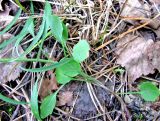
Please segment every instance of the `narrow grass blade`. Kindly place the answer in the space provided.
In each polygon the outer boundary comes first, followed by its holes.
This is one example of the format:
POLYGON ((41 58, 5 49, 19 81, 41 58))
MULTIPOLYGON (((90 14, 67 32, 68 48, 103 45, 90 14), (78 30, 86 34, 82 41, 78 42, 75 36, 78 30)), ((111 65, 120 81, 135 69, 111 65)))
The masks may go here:
MULTIPOLYGON (((68 30, 67 26, 63 23, 62 24, 63 28, 62 41, 65 42, 68 38, 68 30)), ((64 42, 63 44, 65 44, 64 42)))
POLYGON ((45 26, 45 21, 43 18, 43 20, 38 33, 34 38, 32 42, 29 46, 24 52, 24 53, 19 56, 22 57, 29 53, 31 51, 33 51, 31 50, 37 46, 37 43, 40 39, 43 33, 45 26), (36 46, 35 47, 35 45, 36 45, 36 46))
POLYGON ((17 35, 18 36, 16 42, 14 46, 15 46, 17 54, 19 55, 18 49, 20 44, 20 43, 23 39, 28 33, 32 33, 33 35, 31 36, 34 36, 34 30, 33 25, 34 27, 33 22, 33 18, 30 17, 26 22, 21 32, 20 31, 20 35, 21 36, 17 35))
POLYGON ((55 15, 50 15, 48 19, 50 20, 48 20, 51 30, 51 31, 53 35, 56 39, 56 40, 62 44, 66 42, 64 41, 63 40, 63 27, 61 19, 57 16, 55 15))
POLYGON ((71 61, 71 59, 67 59, 64 61, 56 62, 48 66, 45 66, 40 68, 30 69, 26 69, 21 67, 22 69, 22 70, 30 72, 44 72, 50 70, 52 70, 67 63, 70 61, 71 61))
POLYGON ((15 0, 15 1, 20 8, 25 12, 27 13, 27 11, 19 1, 20 0, 15 0))
POLYGON ((17 36, 15 37, 13 37, 8 40, 3 41, 0 45, 0 49, 2 49, 13 42, 14 41, 18 38, 17 36))
POLYGON ((46 28, 50 29, 49 28, 50 24, 49 26, 50 21, 50 17, 49 19, 50 15, 52 15, 52 10, 51 6, 49 2, 46 2, 44 12, 44 17, 46 21, 46 28))
POLYGON ((32 112, 37 119, 40 120, 41 120, 39 113, 38 102, 38 79, 33 87, 32 94, 31 95, 31 99, 30 103, 32 112))
POLYGON ((31 58, 32 59, 26 58, 0 58, 0 62, 3 63, 5 63, 14 62, 12 61, 17 62, 37 62, 48 63, 52 63, 55 61, 51 60, 39 59, 35 58, 37 59, 31 58))
POLYGON ((43 101, 40 107, 41 113, 42 114, 40 114, 42 119, 46 118, 48 115, 52 114, 54 107, 55 109, 56 103, 57 92, 54 93, 46 97, 43 101))
POLYGON ((62 85, 56 92, 46 97, 45 98, 42 102, 41 106, 40 107, 40 111, 41 113, 40 114, 42 119, 43 119, 50 115, 50 113, 51 115, 56 105, 56 101, 57 93, 60 91, 61 87, 62 89, 64 85, 62 85))
POLYGON ((25 32, 23 35, 22 33, 20 37, 19 35, 19 39, 18 37, 14 46, 15 48, 13 49, 14 52, 14 49, 15 49, 17 54, 19 55, 17 56, 20 56, 19 49, 19 45, 20 43, 23 39, 28 33, 29 32, 25 32))
POLYGON ((6 26, 5 29, 3 29, 0 33, 0 35, 2 35, 8 31, 16 22, 20 16, 21 14, 21 10, 22 12, 21 8, 17 13, 16 15, 11 22, 11 23, 6 26))
POLYGON ((30 3, 31 9, 30 9, 32 14, 34 14, 34 9, 33 2, 34 1, 30 0, 30 3))
POLYGON ((18 45, 19 41, 20 41, 24 38, 21 38, 28 34, 27 30, 28 32, 28 27, 31 23, 32 20, 30 19, 28 19, 25 24, 23 28, 20 33, 21 34, 16 35, 18 36, 13 37, 8 40, 5 41, 0 44, 0 49, 1 49, 12 43, 12 42, 16 40, 15 46, 17 47, 19 44, 18 45), (26 32, 27 32, 27 33, 26 34, 26 32))
POLYGON ((34 19, 30 17, 31 18, 31 22, 28 27, 28 32, 34 37, 35 36, 34 31, 34 19))
POLYGON ((17 105, 22 104, 28 104, 26 102, 22 102, 14 100, 5 96, 0 93, 0 99, 8 103, 9 103, 17 105))

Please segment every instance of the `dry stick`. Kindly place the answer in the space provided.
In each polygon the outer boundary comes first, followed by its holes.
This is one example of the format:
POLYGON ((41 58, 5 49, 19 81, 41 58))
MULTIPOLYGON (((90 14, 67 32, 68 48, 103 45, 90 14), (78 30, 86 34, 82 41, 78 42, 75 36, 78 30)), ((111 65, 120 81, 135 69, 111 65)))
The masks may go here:
POLYGON ((22 84, 20 84, 24 81, 22 80, 26 80, 26 78, 28 79, 27 73, 28 75, 28 73, 27 71, 20 81, 20 83, 14 88, 13 89, 11 93, 9 94, 12 94, 16 91, 22 87, 29 82, 26 81, 26 83, 22 84), (26 77, 26 76, 27 76, 27 77, 26 77))
MULTIPOLYGON (((3 88, 5 88, 5 90, 7 90, 10 96, 11 95, 12 95, 11 91, 14 90, 12 88, 5 84, 2 84, 3 88), (9 92, 9 90, 10 90, 10 91, 9 92)), ((23 97, 25 96, 19 92, 15 90, 14 92, 15 94, 20 96, 23 97)), ((17 101, 19 101, 18 99, 17 101)), ((14 98, 14 97, 13 96, 13 98, 14 98)))
MULTIPOLYGON (((28 96, 23 87, 22 86, 21 91, 22 91, 25 98, 28 103, 30 101, 28 96)), ((27 121, 30 121, 30 114, 27 113, 29 111, 29 107, 26 106, 25 111, 26 109, 26 113, 27 115, 26 114, 27 121)), ((16 81, 18 84, 21 83, 16 80, 16 81)))
POLYGON ((98 107, 96 103, 93 95, 89 85, 90 83, 87 82, 86 85, 87 83, 87 87, 92 101, 94 105, 98 112, 99 113, 101 114, 101 112, 98 107))
POLYGON ((20 105, 18 105, 12 115, 10 119, 10 121, 14 121, 13 120, 17 115, 19 112, 20 105))
MULTIPOLYGON (((91 6, 88 6, 90 17, 92 30, 92 37, 94 41, 96 39, 95 34, 96 36, 95 32, 95 28, 94 21, 93 19, 91 6)), ((88 4, 90 2, 87 0, 88 4)))
MULTIPOLYGON (((43 80, 45 72, 43 72, 42 75, 41 79, 39 83, 38 94, 40 91, 40 89, 42 85, 42 83, 44 79, 43 80)), ((57 41, 56 41, 52 49, 50 55, 49 53, 49 58, 52 58, 53 51, 55 50, 57 43, 57 41)))
MULTIPOLYGON (((113 111, 107 112, 104 114, 98 114, 95 116, 85 119, 83 120, 85 121, 89 121, 99 117, 104 115, 107 114, 114 112, 117 112, 115 110, 113 111)), ((106 121, 106 120, 105 119, 105 121, 106 121)))
MULTIPOLYGON (((67 116, 68 114, 68 113, 64 111, 59 108, 55 107, 56 110, 67 116)), ((73 116, 70 116, 71 118, 75 120, 79 121, 81 120, 73 116)))
MULTIPOLYGON (((126 105, 125 104, 121 98, 119 97, 121 96, 119 96, 114 92, 101 83, 98 79, 97 81, 96 79, 91 77, 84 73, 81 73, 81 75, 87 78, 91 81, 94 81, 93 85, 94 84, 101 87, 107 91, 108 91, 112 94, 118 99, 121 104, 121 107, 122 111, 124 111, 121 113, 125 114, 123 113, 125 111, 127 111, 126 105)), ((127 121, 126 117, 124 116, 123 115, 124 120, 127 121)))
MULTIPOLYGON (((72 108, 71 109, 69 113, 69 116, 68 121, 70 121, 72 113, 76 104, 78 98, 80 93, 80 91, 79 91, 74 101, 73 102, 72 108)), ((82 83, 81 86, 82 88, 82 83)))
POLYGON ((94 99, 95 97, 95 100, 98 104, 102 112, 105 112, 103 107, 98 99, 92 86, 90 82, 89 85, 89 86, 91 90, 93 97, 94 99))
POLYGON ((95 49, 97 52, 100 48, 101 49, 106 46, 112 42, 117 39, 119 39, 126 35, 139 29, 144 27, 150 23, 155 19, 159 17, 160 15, 160 13, 158 14, 152 19, 147 22, 146 22, 143 24, 135 28, 131 29, 127 31, 112 39, 111 40, 106 42, 100 46, 95 49))
POLYGON ((116 23, 117 23, 118 20, 122 12, 126 5, 128 1, 129 0, 125 0, 125 2, 123 4, 122 8, 119 13, 118 16, 117 16, 115 21, 112 27, 114 28, 116 23))
POLYGON ((26 113, 20 116, 13 120, 11 121, 18 121, 28 114, 30 112, 26 113))

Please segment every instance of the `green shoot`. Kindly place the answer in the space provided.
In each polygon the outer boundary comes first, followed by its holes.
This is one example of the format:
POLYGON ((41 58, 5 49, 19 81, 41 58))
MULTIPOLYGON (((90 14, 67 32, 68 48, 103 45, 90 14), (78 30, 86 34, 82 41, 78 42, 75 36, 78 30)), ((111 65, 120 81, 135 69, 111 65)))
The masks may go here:
POLYGON ((159 90, 155 85, 150 82, 144 82, 139 85, 140 92, 139 93, 144 100, 147 101, 156 101, 159 96, 160 95, 159 90))
POLYGON ((48 115, 52 114, 53 111, 56 105, 56 101, 57 93, 61 90, 59 89, 63 88, 64 85, 62 85, 57 91, 50 95, 46 97, 45 98, 42 102, 40 108, 40 114, 42 119, 46 118, 48 115))
POLYGON ((0 93, 0 99, 8 103, 10 103, 15 105, 24 104, 28 104, 25 102, 17 101, 12 99, 5 96, 0 93))
POLYGON ((132 92, 120 93, 117 94, 137 94, 141 95, 142 98, 146 101, 152 101, 153 102, 157 100, 160 94, 160 92, 158 88, 153 84, 151 83, 153 82, 144 82, 139 85, 139 89, 140 91, 136 92, 132 92))
POLYGON ((23 5, 18 1, 20 0, 15 0, 15 1, 17 4, 23 11, 27 13, 27 9, 26 11, 25 7, 23 7, 23 5))
POLYGON ((33 90, 32 91, 30 104, 32 112, 37 119, 40 120, 41 120, 39 113, 38 102, 38 79, 33 87, 33 90))
POLYGON ((79 62, 80 63, 86 59, 89 55, 89 52, 90 48, 88 42, 85 40, 81 40, 74 46, 72 55, 75 61, 79 62))
POLYGON ((10 23, 11 24, 8 24, 5 28, 5 30, 4 28, 1 32, 0 30, 0 35, 2 35, 8 31, 17 21, 21 14, 21 10, 22 12, 21 8, 17 13, 16 15, 10 23))
MULTIPOLYGON (((74 77, 78 75, 80 73, 81 69, 80 64, 75 61, 76 60, 71 59, 69 62, 64 64, 65 65, 60 66, 57 68, 56 69, 56 78, 59 84, 65 84, 72 80, 72 77, 74 77)), ((59 62, 64 61, 69 58, 65 58, 63 59, 59 62)))

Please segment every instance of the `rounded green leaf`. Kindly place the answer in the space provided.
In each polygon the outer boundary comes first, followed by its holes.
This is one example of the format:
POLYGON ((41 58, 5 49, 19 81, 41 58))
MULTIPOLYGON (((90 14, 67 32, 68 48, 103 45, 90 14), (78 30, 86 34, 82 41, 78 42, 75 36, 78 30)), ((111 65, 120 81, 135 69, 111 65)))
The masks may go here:
MULTIPOLYGON (((71 60, 61 66, 57 67, 56 70, 56 76, 57 82, 61 84, 65 84, 72 80, 71 76, 72 77, 73 77, 77 76, 81 71, 81 68, 79 63, 72 59, 71 60)), ((60 61, 60 62, 63 61, 68 60, 68 58, 65 58, 60 61)))
POLYGON ((62 70, 58 68, 57 70, 56 68, 56 79, 59 84, 65 84, 71 81, 73 79, 70 77, 65 75, 62 70))
POLYGON ((73 59, 71 60, 67 63, 66 63, 63 65, 58 67, 57 69, 61 70, 63 74, 69 76, 70 77, 74 77, 78 75, 81 70, 80 64, 74 60, 73 59))
POLYGON ((159 90, 155 85, 150 82, 142 82, 144 83, 140 84, 139 89, 140 89, 140 93, 142 97, 145 101, 156 101, 156 100, 159 96, 159 90))
POLYGON ((40 107, 40 111, 41 111, 40 115, 42 119, 43 119, 50 115, 50 113, 51 115, 56 105, 56 100, 57 92, 54 93, 46 97, 45 98, 42 102, 41 106, 40 107))
POLYGON ((80 63, 81 62, 85 60, 89 55, 90 46, 89 45, 87 41, 85 40, 81 40, 73 47, 73 51, 72 55, 74 59, 75 60, 80 63))

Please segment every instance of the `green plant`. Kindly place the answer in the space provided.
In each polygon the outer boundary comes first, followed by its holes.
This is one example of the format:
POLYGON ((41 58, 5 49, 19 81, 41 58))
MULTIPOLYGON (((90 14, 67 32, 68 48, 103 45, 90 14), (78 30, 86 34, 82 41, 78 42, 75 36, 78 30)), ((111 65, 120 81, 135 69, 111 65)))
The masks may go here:
MULTIPOLYGON (((139 87, 139 91, 135 92, 128 92, 123 94, 137 94, 141 95, 142 98, 146 101, 152 101, 152 102, 157 100, 160 95, 160 90, 151 82, 144 82, 140 84, 139 83, 138 89, 139 87)), ((121 94, 120 92, 119 94, 121 94)))
MULTIPOLYGON (((12 38, 7 40, 0 44, 0 49, 2 49, 11 43, 15 43, 14 46, 16 53, 20 56, 17 58, 1 58, 0 61, 5 63, 14 61, 19 62, 41 62, 46 64, 38 68, 27 68, 21 67, 24 71, 35 72, 43 72, 55 69, 56 77, 58 83, 62 85, 57 91, 51 94, 46 97, 40 103, 38 100, 38 78, 36 81, 31 92, 31 98, 29 103, 24 102, 16 101, 5 96, 0 93, 0 99, 1 99, 9 103, 16 104, 28 104, 31 108, 32 112, 37 120, 41 120, 52 114, 53 111, 56 105, 57 95, 60 89, 66 84, 73 80, 81 80, 76 77, 80 76, 82 81, 92 82, 103 87, 101 83, 97 80, 84 73, 81 67, 81 63, 86 59, 87 59, 89 55, 90 47, 86 40, 80 40, 73 48, 71 55, 66 51, 68 50, 66 45, 68 38, 68 31, 67 27, 60 18, 52 13, 52 9, 49 3, 46 2, 44 10, 44 14, 42 18, 42 22, 36 35, 34 26, 35 22, 34 19, 31 15, 28 20, 26 20, 25 24, 19 34, 12 38), (42 54, 43 50, 43 44, 46 39, 52 36, 57 41, 61 44, 65 57, 60 60, 59 62, 55 62, 49 58, 45 59, 40 59, 40 55, 42 54), (29 34, 33 39, 27 48, 21 54, 17 49, 24 40, 23 39, 29 34), (26 58, 26 55, 36 48, 39 48, 38 53, 36 58, 26 58)), ((144 82, 139 85, 140 92, 129 92, 126 94, 140 94, 143 99, 147 101, 156 101, 160 94, 158 89, 155 85, 150 82, 144 82)), ((1 35, 7 32, 15 23, 18 19, 20 15, 22 10, 26 12, 28 11, 20 4, 19 0, 16 0, 16 2, 21 8, 15 17, 9 25, 5 29, 0 32, 0 36, 1 35)), ((124 74, 124 69, 122 68, 117 68, 113 72, 124 74)), ((34 9, 31 1, 31 13, 34 14, 34 9)))
POLYGON ((125 69, 119 67, 113 70, 115 71, 113 72, 123 74, 125 71, 125 69))
MULTIPOLYGON (((86 77, 81 69, 80 63, 78 63, 81 61, 81 62, 85 60, 88 56, 84 56, 84 54, 89 53, 89 48, 88 50, 89 45, 86 40, 81 40, 73 47, 75 48, 76 46, 76 49, 73 49, 74 56, 70 58, 65 58, 61 59, 59 63, 63 63, 63 65, 58 66, 56 69, 56 78, 59 84, 63 84, 61 88, 58 89, 57 91, 50 95, 44 98, 44 99, 41 104, 40 108, 40 112, 39 113, 38 102, 37 84, 37 81, 35 84, 33 88, 32 94, 31 97, 31 108, 33 113, 36 118, 40 120, 45 118, 49 115, 52 114, 54 107, 55 109, 56 103, 56 98, 57 94, 59 91, 64 85, 74 79, 75 76, 80 75, 84 77, 84 78, 86 77), (79 49, 83 47, 85 51, 85 52, 77 54, 74 51, 77 49, 79 49), (77 60, 78 56, 82 56, 84 58, 80 58, 80 60, 80 61, 78 59, 78 62, 75 59, 74 61, 75 57, 77 60), (85 48, 86 46, 87 48, 87 49, 85 48)), ((27 70, 29 71, 33 71, 33 69, 31 70, 27 70)), ((44 68, 43 69, 44 71, 44 68)), ((37 72, 37 69, 36 70, 37 72)))
POLYGON ((160 92, 158 88, 153 84, 150 82, 144 82, 139 85, 140 92, 138 92, 145 101, 156 101, 160 94, 160 92))
MULTIPOLYGON (((9 103, 16 104, 29 104, 34 115, 38 120, 41 120, 45 118, 52 113, 54 108, 55 108, 56 102, 56 98, 57 94, 59 91, 64 85, 72 80, 76 80, 75 79, 76 76, 80 75, 85 78, 83 79, 86 80, 94 80, 91 78, 86 74, 82 71, 80 64, 82 62, 89 56, 89 52, 90 48, 88 42, 85 40, 80 40, 73 48, 72 56, 67 55, 67 51, 66 41, 68 38, 68 30, 66 26, 60 18, 52 13, 52 10, 50 5, 47 1, 45 5, 43 19, 41 25, 37 34, 35 36, 34 29, 34 19, 31 17, 27 20, 20 33, 14 37, 0 44, 0 49, 2 49, 11 43, 15 41, 15 45, 14 45, 16 52, 19 56, 18 58, 1 58, 0 61, 4 63, 16 61, 19 62, 40 62, 47 63, 42 67, 38 68, 34 68, 28 69, 21 67, 23 70, 31 72, 42 72, 50 70, 56 69, 56 76, 58 83, 63 85, 57 90, 57 91, 44 98, 39 109, 38 98, 38 79, 33 87, 33 88, 31 96, 31 99, 29 103, 16 101, 0 94, 0 99, 1 99, 9 103), (59 62, 55 62, 49 59, 45 60, 39 58, 42 50, 43 43, 46 39, 47 37, 52 36, 60 43, 61 43, 64 53, 66 57, 62 58, 59 62), (23 53, 19 53, 18 50, 18 46, 23 42, 23 38, 29 34, 33 37, 33 41, 30 44, 24 51, 23 53), (30 59, 25 57, 26 55, 32 51, 35 47, 39 47, 39 50, 37 58, 30 59)), ((18 19, 19 15, 20 17, 21 9, 17 14, 13 20, 5 29, 0 32, 0 34, 3 34, 9 30, 15 23, 18 19)), ((23 10, 25 10, 18 0, 17 2, 23 10)), ((31 2, 31 8, 32 13, 34 12, 33 5, 31 2)))

